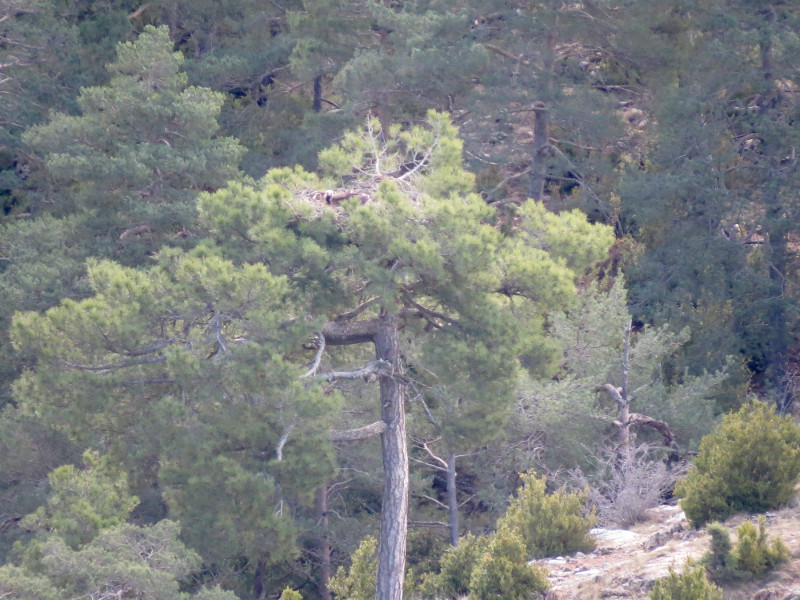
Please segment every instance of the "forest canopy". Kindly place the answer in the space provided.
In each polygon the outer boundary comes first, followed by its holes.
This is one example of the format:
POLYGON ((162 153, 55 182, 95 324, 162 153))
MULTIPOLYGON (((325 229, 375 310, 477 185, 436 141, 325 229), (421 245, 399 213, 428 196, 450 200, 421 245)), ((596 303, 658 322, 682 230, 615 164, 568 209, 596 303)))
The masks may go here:
MULTIPOLYGON (((798 366, 798 199, 800 8, 790 2, 607 0, 593 2, 397 1, 113 0, 102 3, 14 0, 0 4, 0 560, 0 590, 25 599, 96 593, 207 598, 331 598, 331 588, 376 590, 380 600, 425 596, 446 571, 487 551, 536 588, 543 580, 524 566, 526 540, 498 521, 535 471, 553 488, 580 480, 601 520, 638 518, 620 502, 619 464, 651 474, 654 490, 669 490, 682 465, 723 415, 758 397, 782 415, 793 415, 798 366), (470 548, 446 554, 464 538, 470 548), (161 551, 162 563, 141 558, 161 551), (109 568, 90 574, 96 560, 109 568)), ((503 577, 483 567, 472 592, 482 594, 503 577)), ((454 589, 467 590, 470 576, 463 575, 454 589)))

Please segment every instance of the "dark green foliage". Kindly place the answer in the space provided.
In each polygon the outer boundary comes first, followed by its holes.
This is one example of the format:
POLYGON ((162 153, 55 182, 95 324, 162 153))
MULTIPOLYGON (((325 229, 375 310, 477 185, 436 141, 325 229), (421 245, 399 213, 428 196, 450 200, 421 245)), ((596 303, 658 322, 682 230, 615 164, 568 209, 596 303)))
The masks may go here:
POLYGON ((469 597, 474 600, 492 600, 496 599, 511 600, 529 600, 534 593, 542 594, 548 589, 547 570, 535 564, 529 564, 525 544, 522 537, 518 533, 508 530, 499 530, 492 538, 485 551, 479 554, 470 578, 469 597))
POLYGON ((757 513, 778 507, 789 501, 795 492, 794 487, 800 473, 800 429, 790 418, 777 415, 774 409, 763 403, 756 401, 725 417, 722 423, 703 439, 692 471, 676 486, 676 494, 682 498, 681 505, 689 520, 697 527, 712 520, 723 519, 738 511, 744 511, 757 513))
POLYGON ((703 557, 703 562, 712 578, 717 581, 723 581, 734 578, 737 574, 736 563, 736 558, 733 552, 733 547, 728 530, 724 525, 715 522, 708 525, 707 530, 711 538, 709 552, 703 557))
POLYGON ((651 600, 722 600, 722 590, 708 581, 704 567, 700 565, 693 566, 691 561, 687 561, 686 568, 682 574, 677 573, 671 566, 668 577, 657 580, 649 596, 651 600))
POLYGON ((545 479, 531 473, 522 475, 522 486, 512 500, 507 512, 498 522, 498 531, 516 532, 524 542, 528 558, 539 558, 569 554, 580 551, 591 551, 594 547, 594 541, 589 534, 589 530, 595 525, 596 520, 593 514, 586 515, 586 498, 584 494, 560 490, 547 495, 545 479))
POLYGON ((205 88, 189 86, 186 74, 181 72, 183 56, 173 51, 167 28, 147 27, 135 42, 119 44, 116 61, 107 66, 111 77, 109 85, 83 88, 79 97, 80 115, 53 114, 49 123, 28 129, 23 137, 31 148, 42 155, 49 180, 48 199, 57 200, 57 214, 81 213, 86 215, 86 235, 112 232, 119 243, 118 258, 152 252, 167 239, 191 226, 194 214, 192 200, 197 191, 220 188, 237 175, 237 165, 243 149, 234 139, 215 136, 218 129, 217 119, 223 100, 222 95, 205 88))

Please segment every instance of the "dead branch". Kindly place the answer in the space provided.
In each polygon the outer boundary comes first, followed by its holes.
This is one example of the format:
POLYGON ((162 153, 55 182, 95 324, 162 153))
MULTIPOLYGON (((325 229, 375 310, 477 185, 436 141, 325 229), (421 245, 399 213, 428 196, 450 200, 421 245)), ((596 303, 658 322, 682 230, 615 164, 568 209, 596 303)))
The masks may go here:
POLYGON ((315 375, 315 377, 328 381, 340 379, 363 379, 367 382, 374 382, 381 376, 390 376, 394 373, 390 362, 382 359, 378 359, 370 362, 362 368, 351 371, 331 371, 315 375))
POLYGON ((386 423, 381 420, 360 428, 345 430, 334 430, 330 432, 330 439, 335 442, 350 441, 358 441, 379 435, 385 431, 387 427, 386 423))
POLYGON ((315 374, 320 364, 325 347, 326 344, 324 335, 319 331, 317 334, 317 351, 313 363, 311 367, 307 372, 300 376, 300 378, 306 378, 311 376, 315 374))

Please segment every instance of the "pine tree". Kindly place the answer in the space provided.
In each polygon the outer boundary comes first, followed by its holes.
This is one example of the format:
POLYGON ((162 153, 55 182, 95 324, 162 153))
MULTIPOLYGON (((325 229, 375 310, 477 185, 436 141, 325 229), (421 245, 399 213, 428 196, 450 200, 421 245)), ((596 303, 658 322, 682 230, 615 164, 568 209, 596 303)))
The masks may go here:
POLYGON ((426 126, 382 131, 376 119, 320 156, 323 178, 297 169, 271 171, 257 188, 235 185, 200 199, 200 214, 212 236, 189 253, 163 249, 157 267, 143 273, 110 263, 95 263, 89 272, 97 295, 82 302, 66 302, 43 315, 21 314, 15 321, 14 342, 39 358, 39 367, 20 380, 15 390, 20 404, 88 442, 106 439, 128 462, 162 460, 168 499, 183 516, 188 530, 211 517, 216 541, 208 551, 236 542, 251 560, 278 561, 291 552, 289 511, 330 474, 330 439, 356 438, 381 432, 384 475, 377 591, 380 598, 399 599, 403 588, 408 492, 405 404, 413 363, 440 370, 443 383, 457 377, 490 385, 515 378, 518 356, 531 352, 538 339, 539 311, 568 301, 576 293, 571 265, 600 260, 610 243, 610 231, 598 226, 568 227, 581 221, 575 214, 549 215, 538 205, 522 211, 514 231, 506 235, 491 223, 494 213, 471 189, 471 178, 461 169, 461 145, 448 118, 431 112, 426 126), (325 422, 337 399, 323 394, 320 382, 362 378, 380 383, 378 421, 346 434, 325 432, 325 422), (330 349, 374 344, 375 360, 351 370, 326 370, 330 349), (212 483, 237 502, 229 507, 198 492, 212 483), (268 521, 252 532, 244 527, 255 514, 268 521), (420 354, 405 354, 405 339, 412 339, 420 354), (255 491, 259 507, 243 501, 255 491))

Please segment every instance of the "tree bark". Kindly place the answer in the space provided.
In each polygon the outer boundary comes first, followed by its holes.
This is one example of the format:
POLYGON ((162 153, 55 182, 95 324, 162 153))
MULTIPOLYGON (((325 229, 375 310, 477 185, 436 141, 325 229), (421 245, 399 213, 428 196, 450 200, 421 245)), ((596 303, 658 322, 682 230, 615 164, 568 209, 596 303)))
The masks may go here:
POLYGON ((322 332, 328 345, 347 345, 371 342, 375 345, 376 363, 389 363, 391 370, 382 368, 379 372, 381 412, 381 433, 384 476, 384 487, 380 521, 381 525, 376 590, 376 600, 402 600, 405 574, 409 481, 409 461, 406 443, 405 404, 406 386, 403 380, 399 338, 399 314, 387 315, 382 311, 381 316, 354 322, 330 321, 323 326, 322 332))
POLYGON ((532 172, 529 190, 529 198, 536 202, 541 202, 544 196, 544 191, 546 179, 547 163, 547 148, 549 141, 549 117, 548 110, 543 103, 538 103, 533 107, 534 117, 534 131, 532 172))
POLYGON ((322 75, 317 75, 313 81, 313 95, 312 110, 317 113, 321 111, 322 101, 322 75))
POLYGON ((387 425, 382 435, 382 444, 384 475, 384 486, 381 515, 381 525, 376 593, 376 600, 402 600, 405 573, 409 478, 409 462, 406 444, 405 401, 405 385, 401 377, 402 370, 400 355, 397 315, 382 317, 375 337, 376 359, 390 362, 394 369, 394 376, 382 375, 380 379, 380 392, 382 421, 387 425))
POLYGON ((320 567, 319 590, 319 594, 320 600, 332 600, 332 598, 329 586, 331 571, 331 555, 328 534, 327 493, 327 485, 320 485, 317 491, 316 501, 321 530, 321 534, 319 540, 319 563, 320 567))
POLYGON ((448 508, 450 539, 451 544, 454 548, 458 545, 459 537, 459 524, 458 509, 456 489, 456 456, 452 453, 448 456, 447 465, 447 486, 448 508))

